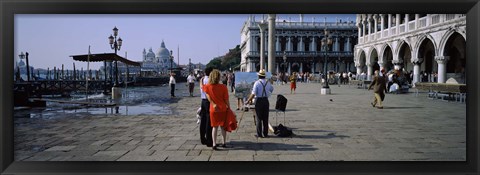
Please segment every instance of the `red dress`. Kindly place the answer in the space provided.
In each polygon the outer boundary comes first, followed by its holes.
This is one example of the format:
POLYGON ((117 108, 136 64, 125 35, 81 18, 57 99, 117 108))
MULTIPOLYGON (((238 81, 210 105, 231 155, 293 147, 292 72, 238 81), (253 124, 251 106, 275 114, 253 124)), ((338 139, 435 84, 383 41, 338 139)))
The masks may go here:
POLYGON ((210 116, 211 126, 213 127, 220 126, 224 127, 225 122, 226 124, 227 112, 227 103, 226 103, 229 99, 227 86, 223 84, 207 84, 203 86, 203 91, 209 96, 212 101, 210 104, 210 116), (213 106, 213 104, 214 102, 217 106, 217 110, 216 112, 213 106))

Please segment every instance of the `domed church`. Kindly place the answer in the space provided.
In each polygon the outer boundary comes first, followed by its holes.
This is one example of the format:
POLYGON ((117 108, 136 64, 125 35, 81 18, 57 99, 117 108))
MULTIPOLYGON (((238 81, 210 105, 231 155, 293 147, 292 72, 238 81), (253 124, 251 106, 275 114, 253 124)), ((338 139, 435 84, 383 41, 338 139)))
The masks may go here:
MULTIPOLYGON (((164 42, 163 39, 160 47, 156 53, 156 55, 153 51, 151 47, 148 52, 148 54, 144 48, 143 55, 142 71, 153 71, 162 74, 166 73, 170 67, 170 52, 166 47, 164 42)), ((176 67, 177 65, 174 60, 173 62, 173 66, 176 67)))

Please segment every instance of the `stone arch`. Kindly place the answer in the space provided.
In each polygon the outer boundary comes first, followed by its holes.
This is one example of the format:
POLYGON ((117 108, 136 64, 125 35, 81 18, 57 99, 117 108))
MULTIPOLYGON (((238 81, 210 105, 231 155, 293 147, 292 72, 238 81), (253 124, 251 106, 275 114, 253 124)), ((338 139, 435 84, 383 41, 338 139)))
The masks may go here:
POLYGON ((425 40, 429 39, 432 43, 434 47, 434 54, 437 55, 438 55, 438 46, 436 40, 429 34, 425 34, 421 36, 417 39, 417 42, 413 45, 412 49, 414 49, 414 55, 418 57, 416 58, 422 58, 417 56, 419 56, 419 49, 425 40))
POLYGON ((372 47, 371 51, 370 49, 369 60, 368 58, 370 65, 371 63, 372 69, 373 73, 376 70, 380 70, 380 65, 378 64, 379 58, 378 53, 376 48, 372 47))
POLYGON ((366 61, 366 56, 365 51, 361 50, 361 53, 359 55, 359 59, 358 61, 360 66, 362 70, 362 72, 367 72, 366 62, 367 60, 366 61))
MULTIPOLYGON (((411 51, 411 47, 412 48, 410 43, 407 41, 403 39, 400 41, 399 42, 396 47, 394 51, 393 49, 394 53, 394 54, 399 55, 400 50, 405 43, 409 48, 411 51)), ((398 58, 400 58, 399 56, 398 58)))
MULTIPOLYGON (((424 37, 419 44, 418 46, 417 44, 416 55, 414 55, 418 58, 421 58, 420 71, 429 73, 436 72, 437 72, 437 68, 438 66, 434 58, 437 54, 435 46, 434 40, 431 39, 427 37, 424 37)), ((424 81, 426 80, 422 80, 420 81, 424 81)))
POLYGON ((382 54, 382 56, 384 64, 384 69, 387 71, 394 69, 393 62, 392 64, 393 58, 393 53, 394 53, 391 46, 388 44, 386 44, 384 48, 381 50, 383 50, 381 54, 382 54))
POLYGON ((398 52, 397 52, 399 61, 400 60, 402 60, 403 64, 402 68, 406 71, 408 72, 413 71, 413 65, 411 62, 412 55, 412 50, 410 46, 407 42, 403 42, 400 46, 398 52))
POLYGON ((455 33, 456 33, 462 36, 464 40, 466 40, 466 36, 462 35, 461 32, 458 31, 454 29, 450 29, 444 34, 443 35, 439 43, 438 48, 438 56, 446 56, 444 55, 443 55, 445 50, 445 46, 447 42, 448 39, 455 33))
MULTIPOLYGON (((449 56, 449 59, 446 65, 446 73, 448 74, 449 73, 462 74, 466 71, 464 69, 466 65, 466 41, 464 37, 459 33, 457 32, 453 32, 455 33, 450 34, 444 45, 442 50, 444 51, 440 54, 443 54, 445 56, 449 56)), ((452 76, 447 75, 447 78, 452 76)))

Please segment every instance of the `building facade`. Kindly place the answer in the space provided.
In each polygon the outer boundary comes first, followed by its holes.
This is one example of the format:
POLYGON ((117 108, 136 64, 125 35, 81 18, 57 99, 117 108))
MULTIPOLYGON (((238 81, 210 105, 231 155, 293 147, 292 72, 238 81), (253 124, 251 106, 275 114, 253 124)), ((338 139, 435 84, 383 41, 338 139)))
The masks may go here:
MULTIPOLYGON (((290 74, 293 72, 311 72, 309 73, 323 72, 324 67, 325 57, 328 57, 327 71, 343 72, 355 71, 355 67, 353 57, 353 48, 357 41, 357 28, 353 21, 344 21, 338 20, 335 22, 316 22, 313 20, 310 22, 304 22, 302 16, 298 22, 275 20, 274 42, 275 50, 275 71, 271 74, 286 72, 290 74), (331 34, 333 43, 329 46, 327 52, 322 48, 321 41, 324 37, 324 29, 327 29, 331 34)), ((265 50, 264 57, 266 57, 268 48, 268 26, 261 30, 259 26, 265 26, 266 21, 256 21, 254 17, 250 16, 241 29, 241 63, 240 70, 244 72, 255 72, 260 70, 260 50, 265 50), (264 36, 264 44, 262 44, 262 40, 261 36, 264 36), (264 49, 259 49, 263 45, 264 49)), ((266 60, 263 67, 268 70, 266 60)))
POLYGON ((466 45, 466 18, 465 14, 358 14, 356 20, 356 24, 358 28, 358 43, 355 47, 354 57, 357 73, 366 73, 369 80, 375 70, 385 69, 387 71, 395 69, 413 73, 413 83, 421 81, 420 74, 423 73, 437 75, 435 79, 437 83, 455 82, 460 83, 465 83, 466 45))

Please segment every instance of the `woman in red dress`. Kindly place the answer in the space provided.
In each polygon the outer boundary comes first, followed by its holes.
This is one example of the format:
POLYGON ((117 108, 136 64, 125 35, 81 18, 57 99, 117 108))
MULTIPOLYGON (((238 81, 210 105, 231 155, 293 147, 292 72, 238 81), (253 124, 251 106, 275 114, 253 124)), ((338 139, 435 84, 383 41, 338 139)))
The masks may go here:
POLYGON ((206 94, 208 99, 210 103, 210 117, 211 125, 213 129, 212 132, 213 144, 212 149, 217 151, 216 139, 218 128, 218 126, 222 127, 222 131, 223 143, 220 147, 226 147, 226 132, 224 124, 226 123, 227 113, 227 109, 230 108, 228 90, 226 84, 219 84, 221 76, 219 70, 215 69, 209 74, 209 83, 203 86, 203 89, 206 94))

